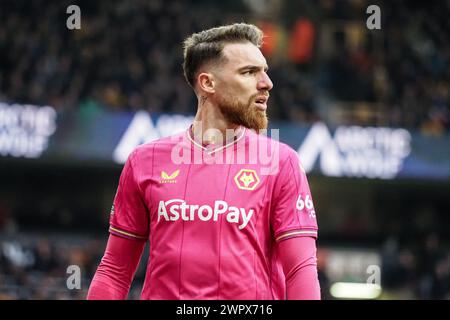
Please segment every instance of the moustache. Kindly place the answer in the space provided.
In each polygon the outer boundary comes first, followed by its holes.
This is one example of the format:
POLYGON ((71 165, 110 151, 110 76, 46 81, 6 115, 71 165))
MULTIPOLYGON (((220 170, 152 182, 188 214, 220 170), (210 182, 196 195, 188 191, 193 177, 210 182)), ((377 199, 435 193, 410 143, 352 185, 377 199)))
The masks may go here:
POLYGON ((263 92, 259 92, 254 94, 249 98, 252 99, 259 97, 266 97, 268 99, 270 96, 269 92, 265 91, 263 92))

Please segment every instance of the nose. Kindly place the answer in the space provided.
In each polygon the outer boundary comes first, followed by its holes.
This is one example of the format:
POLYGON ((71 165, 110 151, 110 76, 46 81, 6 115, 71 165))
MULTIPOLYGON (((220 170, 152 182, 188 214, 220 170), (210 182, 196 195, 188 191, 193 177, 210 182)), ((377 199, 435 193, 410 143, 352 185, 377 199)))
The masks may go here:
POLYGON ((266 72, 262 72, 261 78, 258 80, 257 87, 258 90, 266 90, 268 91, 272 89, 273 88, 273 84, 270 78, 266 72))

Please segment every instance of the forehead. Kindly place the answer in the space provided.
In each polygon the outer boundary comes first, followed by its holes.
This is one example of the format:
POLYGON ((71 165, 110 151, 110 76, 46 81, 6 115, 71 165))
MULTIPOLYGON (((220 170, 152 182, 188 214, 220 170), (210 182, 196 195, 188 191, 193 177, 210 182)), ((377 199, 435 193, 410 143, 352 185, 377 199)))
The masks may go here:
POLYGON ((259 48, 251 43, 247 42, 248 43, 233 43, 224 45, 223 54, 225 58, 226 56, 227 65, 235 69, 238 69, 247 65, 265 67, 267 64, 266 60, 259 48))

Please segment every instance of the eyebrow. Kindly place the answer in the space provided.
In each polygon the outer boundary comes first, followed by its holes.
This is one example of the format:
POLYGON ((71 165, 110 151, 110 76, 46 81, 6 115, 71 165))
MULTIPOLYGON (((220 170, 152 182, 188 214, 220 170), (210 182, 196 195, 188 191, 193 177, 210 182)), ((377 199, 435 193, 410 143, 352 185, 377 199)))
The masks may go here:
MULTIPOLYGON (((243 72, 241 71, 248 70, 257 71, 261 69, 261 66, 251 65, 247 65, 238 69, 238 72, 243 72)), ((266 64, 264 67, 264 71, 267 71, 269 68, 266 64)))

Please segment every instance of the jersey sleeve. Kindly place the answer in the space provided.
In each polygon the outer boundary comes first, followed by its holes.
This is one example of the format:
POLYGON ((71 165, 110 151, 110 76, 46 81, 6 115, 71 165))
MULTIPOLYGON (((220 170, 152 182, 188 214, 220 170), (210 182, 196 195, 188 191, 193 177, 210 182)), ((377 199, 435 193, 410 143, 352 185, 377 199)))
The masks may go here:
POLYGON ((119 184, 114 200, 110 216, 110 225, 109 232, 118 236, 138 240, 147 240, 149 233, 149 217, 147 208, 139 184, 138 175, 135 168, 136 156, 135 150, 128 158, 125 164, 120 177, 119 184))
POLYGON ((306 236, 317 238, 318 227, 316 217, 313 201, 305 171, 301 165, 300 160, 297 154, 294 150, 289 150, 287 160, 283 163, 278 175, 275 183, 271 211, 271 225, 275 240, 279 241, 293 237, 306 236))

